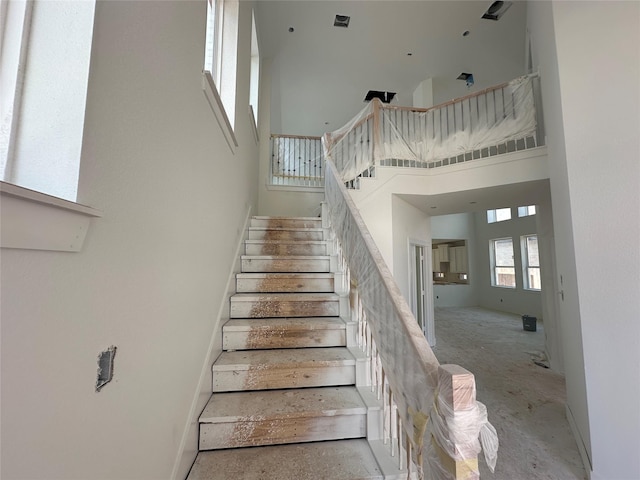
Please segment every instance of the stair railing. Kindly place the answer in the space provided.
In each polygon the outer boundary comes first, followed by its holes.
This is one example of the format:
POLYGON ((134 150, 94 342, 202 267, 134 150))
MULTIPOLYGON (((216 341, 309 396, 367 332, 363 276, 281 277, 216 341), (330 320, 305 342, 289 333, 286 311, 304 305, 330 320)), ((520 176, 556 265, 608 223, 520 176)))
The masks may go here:
POLYGON ((487 420, 486 408, 475 399, 475 382, 473 374, 456 365, 440 365, 399 289, 335 167, 330 153, 326 157, 325 200, 322 223, 334 233, 339 261, 346 273, 340 280, 342 284, 350 284, 350 300, 352 320, 357 321, 357 345, 368 358, 366 382, 382 404, 383 410, 373 436, 383 440, 391 455, 397 459, 399 469, 407 471, 407 478, 443 480, 453 479, 457 480, 479 478, 477 456, 482 448, 478 437, 482 437, 488 465, 493 469, 497 453, 497 435, 487 420))
POLYGON ((352 182, 360 176, 371 176, 375 165, 420 168, 433 168, 516 151, 538 147, 544 144, 544 135, 541 118, 537 114, 536 105, 539 98, 539 85, 537 74, 532 74, 495 86, 428 108, 403 107, 381 103, 379 99, 374 99, 355 117, 341 129, 323 135, 325 150, 332 153, 332 158, 343 181, 352 182))

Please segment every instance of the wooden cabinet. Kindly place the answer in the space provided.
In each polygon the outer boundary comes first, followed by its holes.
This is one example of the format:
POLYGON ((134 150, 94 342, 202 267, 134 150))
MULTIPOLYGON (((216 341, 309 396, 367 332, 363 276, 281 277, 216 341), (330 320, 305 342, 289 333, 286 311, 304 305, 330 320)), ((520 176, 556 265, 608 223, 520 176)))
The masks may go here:
POLYGON ((445 244, 440 244, 442 245, 438 245, 438 250, 440 257, 440 262, 448 262, 450 261, 449 254, 449 245, 445 244))
POLYGON ((441 266, 440 262, 441 262, 440 250, 437 248, 433 249, 432 250, 432 264, 433 272, 441 272, 441 266))
POLYGON ((468 261, 467 250, 466 246, 460 246, 456 247, 451 247, 449 250, 450 268, 450 272, 455 273, 468 273, 468 261))

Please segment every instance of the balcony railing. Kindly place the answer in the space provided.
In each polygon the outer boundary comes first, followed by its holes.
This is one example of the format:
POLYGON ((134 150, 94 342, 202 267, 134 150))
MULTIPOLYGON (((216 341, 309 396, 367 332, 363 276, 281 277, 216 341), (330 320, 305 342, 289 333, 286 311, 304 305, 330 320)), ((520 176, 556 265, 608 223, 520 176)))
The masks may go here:
POLYGON ((271 135, 271 185, 314 187, 322 187, 324 183, 324 156, 320 137, 309 137, 290 135, 271 135))
POLYGON ((426 109, 382 104, 379 100, 375 99, 345 126, 324 136, 325 150, 329 152, 343 181, 352 183, 357 177, 371 175, 376 165, 421 168, 434 168, 536 147, 545 143, 542 124, 538 117, 536 107, 538 84, 536 76, 524 76, 507 83, 492 87, 470 95, 426 109))
POLYGON ((430 347, 375 244, 333 163, 329 153, 326 163, 324 226, 333 232, 344 284, 350 287, 351 320, 357 322, 357 345, 367 357, 367 384, 379 402, 380 416, 367 427, 369 441, 380 441, 397 460, 397 468, 407 471, 407 478, 422 479, 427 470, 432 480, 478 479, 477 458, 482 446, 489 469, 494 470, 498 445, 495 429, 488 423, 486 407, 475 399, 475 380, 471 373, 456 365, 440 365, 430 347))

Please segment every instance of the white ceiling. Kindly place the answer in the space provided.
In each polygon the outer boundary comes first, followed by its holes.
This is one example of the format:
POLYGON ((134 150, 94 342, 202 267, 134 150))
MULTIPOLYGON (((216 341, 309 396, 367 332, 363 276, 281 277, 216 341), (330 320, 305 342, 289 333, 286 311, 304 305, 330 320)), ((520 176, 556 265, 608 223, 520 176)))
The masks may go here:
POLYGON ((534 205, 548 202, 550 194, 549 180, 540 180, 473 190, 436 195, 412 195, 402 194, 397 196, 431 216, 435 216, 469 212, 485 211, 490 209, 534 205))
POLYGON ((364 107, 363 98, 369 89, 398 92, 394 103, 411 106, 413 93, 420 82, 428 78, 434 78, 434 95, 436 104, 469 93, 463 81, 455 80, 462 71, 473 73, 476 81, 472 91, 509 80, 524 73, 526 6, 524 2, 515 2, 498 22, 480 19, 492 1, 436 1, 368 0, 339 2, 319 0, 277 1, 260 0, 257 9, 257 27, 264 68, 270 70, 271 92, 271 133, 317 135, 339 128, 364 107), (333 27, 335 14, 352 16, 349 28, 333 27), (461 36, 465 30, 471 31, 467 37, 461 36))

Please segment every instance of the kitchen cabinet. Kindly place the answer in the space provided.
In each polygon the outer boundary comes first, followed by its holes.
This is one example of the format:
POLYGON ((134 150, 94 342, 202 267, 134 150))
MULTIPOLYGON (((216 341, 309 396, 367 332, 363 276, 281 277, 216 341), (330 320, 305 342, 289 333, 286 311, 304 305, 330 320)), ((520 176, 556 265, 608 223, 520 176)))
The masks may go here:
POLYGON ((459 246, 457 247, 452 247, 449 249, 450 269, 451 273, 468 273, 468 259, 467 250, 466 246, 459 246))

